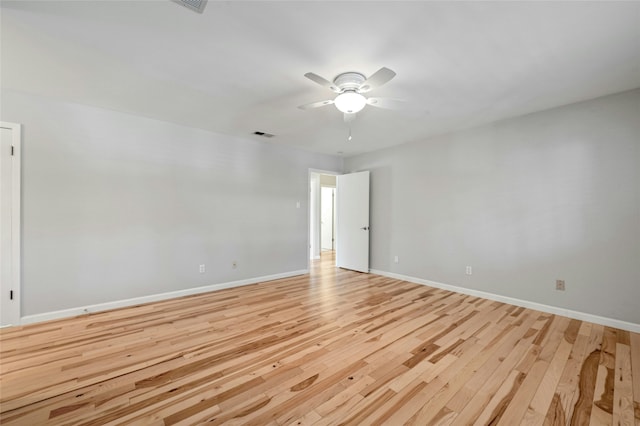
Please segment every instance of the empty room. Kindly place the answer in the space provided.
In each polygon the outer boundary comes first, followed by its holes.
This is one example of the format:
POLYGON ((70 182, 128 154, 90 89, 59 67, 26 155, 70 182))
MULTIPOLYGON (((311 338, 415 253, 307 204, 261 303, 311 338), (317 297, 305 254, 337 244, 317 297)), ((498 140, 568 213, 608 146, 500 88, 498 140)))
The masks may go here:
POLYGON ((0 0, 0 423, 4 425, 538 425, 640 425, 640 1, 252 1, 174 0, 123 1, 0 0))

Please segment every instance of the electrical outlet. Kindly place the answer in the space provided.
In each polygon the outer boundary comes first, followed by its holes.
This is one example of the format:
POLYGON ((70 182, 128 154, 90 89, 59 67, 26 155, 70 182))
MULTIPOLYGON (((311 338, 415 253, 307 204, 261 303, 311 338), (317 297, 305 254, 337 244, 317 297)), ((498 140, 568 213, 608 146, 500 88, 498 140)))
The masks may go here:
POLYGON ((396 255, 394 258, 394 263, 397 263, 395 264, 399 263, 399 257, 396 255))
POLYGON ((205 264, 200 264, 199 267, 199 273, 205 273, 206 267, 205 269, 205 264))
POLYGON ((561 291, 565 291, 565 281, 563 280, 556 280, 556 290, 561 291))
POLYGON ((470 266, 466 266, 465 274, 468 275, 472 275, 472 267, 470 266))
POLYGON ((232 262, 232 268, 235 269, 237 268, 237 261, 235 260, 233 261, 232 262))

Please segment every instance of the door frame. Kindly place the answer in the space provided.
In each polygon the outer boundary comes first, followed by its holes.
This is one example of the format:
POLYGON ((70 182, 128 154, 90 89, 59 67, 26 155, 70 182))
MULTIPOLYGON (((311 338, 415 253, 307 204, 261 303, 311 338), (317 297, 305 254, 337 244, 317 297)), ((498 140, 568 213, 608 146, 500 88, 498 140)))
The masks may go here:
MULTIPOLYGON (((319 169, 309 168, 308 171, 308 178, 307 183, 308 193, 307 191, 308 197, 307 204, 308 208, 307 213, 307 248, 306 252, 307 262, 307 270, 311 270, 311 249, 312 251, 311 242, 311 225, 312 227, 311 218, 311 178, 312 174, 318 174, 331 175, 336 176, 344 174, 340 172, 319 169)), ((320 212, 320 203, 318 202, 316 207, 316 217, 318 221, 318 226, 319 228, 320 212)), ((320 185, 318 185, 318 192, 320 189, 320 185)), ((336 186, 336 197, 338 190, 336 186)), ((318 198, 320 196, 318 193, 318 198)))
POLYGON ((21 207, 21 124, 1 121, 0 127, 11 130, 12 134, 12 145, 13 149, 12 162, 12 175, 11 214, 11 238, 12 236, 11 249, 12 256, 11 269, 12 269, 10 286, 1 286, 13 290, 13 303, 7 303, 1 308, 5 309, 9 309, 11 320, 11 325, 19 325, 21 316, 21 207))

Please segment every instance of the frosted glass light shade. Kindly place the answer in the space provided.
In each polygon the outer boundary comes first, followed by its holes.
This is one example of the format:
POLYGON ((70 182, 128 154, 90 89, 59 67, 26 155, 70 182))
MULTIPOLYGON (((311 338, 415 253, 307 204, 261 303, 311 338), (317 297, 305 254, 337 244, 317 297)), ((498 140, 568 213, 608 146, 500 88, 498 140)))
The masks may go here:
POLYGON ((353 92, 346 92, 341 94, 335 98, 334 103, 338 110, 344 113, 356 113, 363 109, 366 104, 366 99, 363 95, 353 92))

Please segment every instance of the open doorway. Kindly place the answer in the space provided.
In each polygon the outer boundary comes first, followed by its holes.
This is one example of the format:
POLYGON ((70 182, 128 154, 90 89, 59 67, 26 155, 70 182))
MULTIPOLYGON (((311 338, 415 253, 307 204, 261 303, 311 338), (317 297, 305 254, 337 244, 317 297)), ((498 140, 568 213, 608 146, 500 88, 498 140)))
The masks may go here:
POLYGON ((335 253, 337 242, 336 211, 336 172, 315 171, 311 170, 309 174, 310 193, 309 230, 309 256, 310 262, 315 262, 322 261, 323 264, 331 263, 335 266, 335 253))
POLYGON ((325 172, 317 170, 309 170, 309 248, 308 255, 310 271, 321 264, 321 269, 338 267, 365 273, 369 273, 369 193, 370 171, 355 172, 343 175, 333 172, 325 172))
POLYGON ((335 224, 335 186, 322 186, 321 183, 320 212, 320 232, 321 252, 326 251, 335 251, 335 237, 336 233, 335 224))

